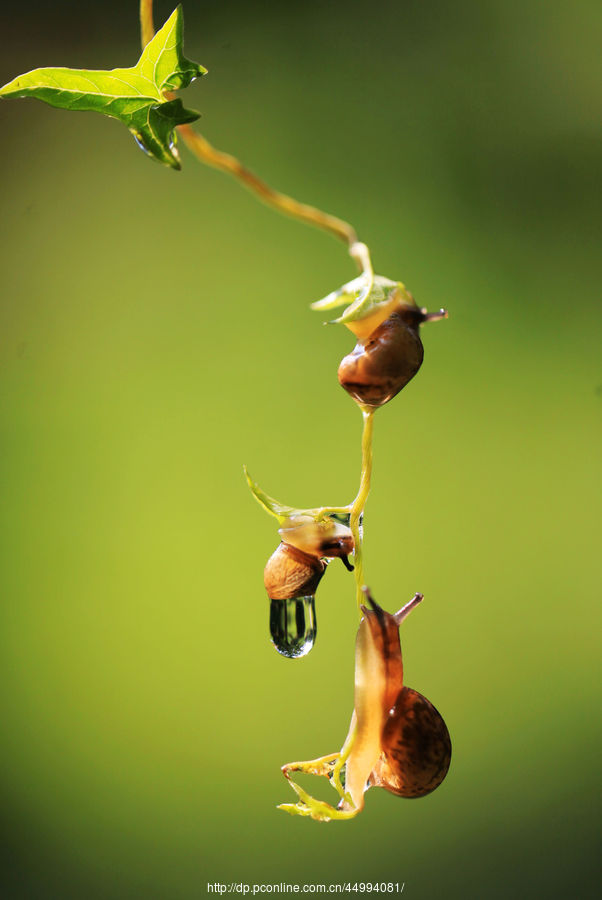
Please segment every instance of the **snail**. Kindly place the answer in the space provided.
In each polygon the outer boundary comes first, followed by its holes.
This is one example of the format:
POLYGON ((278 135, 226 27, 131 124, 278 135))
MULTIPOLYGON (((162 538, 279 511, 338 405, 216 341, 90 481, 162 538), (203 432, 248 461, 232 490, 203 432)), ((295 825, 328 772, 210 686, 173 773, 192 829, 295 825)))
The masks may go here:
POLYGON ((396 614, 392 615, 383 610, 365 589, 370 608, 362 607, 364 616, 359 626, 356 645, 355 703, 356 737, 347 761, 346 786, 354 807, 363 807, 363 795, 367 787, 378 786, 402 797, 421 797, 435 790, 447 775, 451 757, 451 741, 444 720, 432 704, 418 692, 404 685, 399 626, 408 614, 424 597, 419 593, 396 614))
POLYGON ((270 631, 273 643, 278 652, 289 658, 297 658, 307 655, 314 645, 317 631, 315 608, 315 596, 318 585, 327 567, 327 561, 338 556, 349 570, 353 569, 346 556, 354 550, 352 533, 349 528, 328 518, 318 521, 308 516, 297 516, 286 519, 286 525, 279 530, 281 542, 266 564, 264 572, 264 584, 270 600, 270 631))
POLYGON ((356 643, 354 709, 347 738, 340 753, 307 762, 291 763, 281 769, 301 800, 296 804, 283 804, 281 808, 293 814, 306 815, 320 821, 352 818, 364 807, 364 793, 371 787, 381 787, 395 795, 408 798, 425 796, 440 786, 448 771, 451 758, 451 741, 444 720, 432 704, 418 692, 404 685, 399 626, 409 613, 423 598, 420 593, 393 616, 381 608, 364 587, 369 607, 362 606, 363 617, 358 628, 356 643), (337 809, 312 797, 289 777, 295 771, 327 776, 338 791, 341 799, 337 809), (344 788, 340 777, 344 767, 344 788))
POLYGON ((447 312, 443 309, 436 313, 427 313, 426 309, 416 306, 410 294, 405 292, 411 302, 400 302, 390 312, 388 307, 383 321, 374 316, 346 323, 359 339, 355 347, 341 362, 338 371, 339 383, 361 407, 378 408, 394 397, 417 373, 422 363, 424 353, 418 327, 423 323, 447 317, 447 312))

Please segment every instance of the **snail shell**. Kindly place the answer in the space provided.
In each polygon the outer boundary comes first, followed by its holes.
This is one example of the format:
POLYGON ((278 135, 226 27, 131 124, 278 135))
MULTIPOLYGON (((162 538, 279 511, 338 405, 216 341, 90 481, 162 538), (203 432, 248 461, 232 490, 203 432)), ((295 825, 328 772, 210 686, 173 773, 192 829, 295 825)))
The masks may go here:
POLYGON ((382 752, 369 778, 369 784, 381 787, 399 796, 410 798, 425 796, 437 788, 445 778, 449 768, 451 757, 451 743, 448 730, 442 717, 433 705, 420 693, 405 686, 399 693, 382 730, 381 745, 382 752))
POLYGON ((319 558, 304 552, 286 542, 281 542, 266 564, 264 572, 264 584, 269 597, 275 600, 314 595, 318 585, 326 568, 326 564, 319 558))
POLYGON ((338 372, 338 379, 343 388, 359 403, 364 406, 378 408, 394 397, 414 376, 422 364, 424 352, 418 329, 421 322, 425 320, 425 313, 417 307, 400 306, 364 340, 357 343, 353 351, 342 360, 338 372))

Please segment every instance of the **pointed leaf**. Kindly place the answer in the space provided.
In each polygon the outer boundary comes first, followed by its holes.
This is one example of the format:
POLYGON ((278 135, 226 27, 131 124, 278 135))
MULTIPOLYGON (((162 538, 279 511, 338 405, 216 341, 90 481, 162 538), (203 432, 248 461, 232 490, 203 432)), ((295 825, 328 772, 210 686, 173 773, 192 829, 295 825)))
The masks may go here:
POLYGON ((308 511, 291 507, 283 504, 266 494, 252 479, 245 465, 243 469, 248 484, 255 498, 264 509, 270 514, 276 517, 281 523, 287 519, 294 516, 307 515, 308 511))
POLYGON ((180 167, 175 145, 174 129, 178 125, 195 121, 201 114, 183 107, 181 100, 166 98, 163 92, 188 86, 192 80, 207 72, 202 66, 186 59, 182 51, 183 21, 181 7, 177 7, 165 24, 145 48, 135 67, 109 70, 83 70, 64 68, 40 68, 18 77, 0 89, 0 97, 34 97, 55 107, 78 111, 94 111, 118 119, 128 127, 141 147, 155 159, 174 168, 180 167))
MULTIPOLYGON (((281 526, 286 523, 291 524, 288 520, 295 519, 313 520, 316 524, 323 525, 328 521, 348 526, 351 506, 341 507, 327 506, 311 508, 296 508, 284 504, 267 494, 253 481, 245 464, 243 470, 249 487, 255 498, 265 511, 277 518, 281 526)), ((297 524, 301 524, 298 520, 297 524)))
POLYGON ((204 67, 187 59, 183 53, 183 20, 182 7, 178 6, 164 25, 146 46, 136 66, 140 74, 157 85, 160 91, 175 90, 188 87, 191 81, 207 72, 204 67))
POLYGON ((337 290, 332 292, 323 298, 310 304, 311 309, 317 311, 328 309, 332 309, 344 305, 351 304, 366 285, 368 283, 365 275, 360 275, 337 290))

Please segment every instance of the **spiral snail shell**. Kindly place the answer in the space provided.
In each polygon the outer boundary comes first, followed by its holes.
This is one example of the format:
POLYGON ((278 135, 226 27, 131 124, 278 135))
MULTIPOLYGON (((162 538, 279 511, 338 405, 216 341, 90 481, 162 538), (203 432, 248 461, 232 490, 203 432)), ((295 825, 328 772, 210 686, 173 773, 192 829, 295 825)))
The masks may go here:
POLYGON ((425 796, 437 788, 446 776, 451 761, 451 742, 445 722, 437 710, 423 695, 409 687, 402 687, 385 723, 381 738, 382 750, 369 779, 370 786, 379 786, 399 796, 408 798, 425 796))

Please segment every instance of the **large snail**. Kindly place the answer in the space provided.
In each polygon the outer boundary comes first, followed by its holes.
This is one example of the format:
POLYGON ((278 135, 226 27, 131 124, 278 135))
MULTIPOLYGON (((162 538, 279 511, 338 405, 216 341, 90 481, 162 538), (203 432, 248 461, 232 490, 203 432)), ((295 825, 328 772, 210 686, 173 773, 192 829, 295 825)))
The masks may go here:
POLYGON ((355 697, 354 716, 356 720, 356 737, 347 761, 346 787, 355 808, 363 807, 363 795, 368 786, 378 786, 403 797, 425 796, 439 786, 447 774, 451 757, 451 741, 444 720, 432 704, 418 692, 404 685, 399 626, 408 613, 424 598, 419 594, 396 614, 392 615, 382 609, 366 591, 369 607, 361 607, 364 615, 359 627, 356 644, 355 697))
POLYGON ((423 598, 420 593, 393 616, 382 609, 364 588, 369 606, 362 606, 363 617, 359 626, 356 643, 354 710, 347 738, 340 753, 307 762, 292 763, 283 767, 283 772, 300 798, 300 802, 280 806, 290 813, 310 816, 319 821, 352 818, 364 807, 364 793, 371 787, 381 787, 400 797, 422 797, 436 789, 446 776, 451 761, 451 741, 444 720, 432 704, 418 692, 404 685, 399 626, 408 614, 423 598), (312 797, 289 777, 295 771, 327 776, 340 793, 341 800, 337 808, 312 797), (340 778, 344 769, 344 788, 340 778))
POLYGON ((337 557, 341 558, 346 567, 352 569, 346 557, 354 548, 352 535, 349 528, 329 518, 319 521, 307 516, 296 516, 287 520, 285 526, 280 529, 281 543, 269 559, 264 570, 264 584, 270 600, 270 631, 273 643, 278 652, 289 658, 296 658, 307 655, 314 645, 317 632, 317 624, 315 610, 315 596, 318 585, 326 569, 328 560, 337 557))

